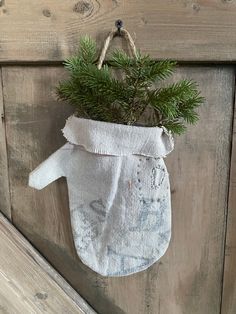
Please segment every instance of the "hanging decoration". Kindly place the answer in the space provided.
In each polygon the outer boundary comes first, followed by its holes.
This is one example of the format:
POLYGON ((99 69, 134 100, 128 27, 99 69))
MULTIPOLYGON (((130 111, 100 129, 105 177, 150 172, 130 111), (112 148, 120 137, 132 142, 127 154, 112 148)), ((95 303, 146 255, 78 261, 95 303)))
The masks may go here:
POLYGON ((195 123, 198 119, 196 108, 203 103, 195 82, 186 79, 163 87, 155 87, 160 81, 170 77, 177 63, 169 60, 155 61, 147 55, 143 56, 137 51, 133 40, 128 31, 122 28, 122 22, 116 22, 117 30, 111 31, 106 40, 99 58, 97 58, 96 42, 87 36, 81 38, 79 52, 66 60, 64 64, 70 75, 69 79, 60 83, 57 88, 58 99, 67 101, 75 107, 75 114, 68 118, 62 132, 68 142, 30 173, 29 185, 37 189, 41 189, 62 176, 66 177, 68 186, 71 222, 75 246, 78 254, 82 262, 98 273, 105 276, 124 276, 144 270, 158 260, 166 252, 171 236, 171 206, 169 176, 163 159, 175 148, 172 134, 181 134, 186 130, 186 123, 195 123), (103 62, 111 41, 117 35, 122 36, 128 41, 132 55, 131 57, 122 50, 115 50, 107 62, 103 62))

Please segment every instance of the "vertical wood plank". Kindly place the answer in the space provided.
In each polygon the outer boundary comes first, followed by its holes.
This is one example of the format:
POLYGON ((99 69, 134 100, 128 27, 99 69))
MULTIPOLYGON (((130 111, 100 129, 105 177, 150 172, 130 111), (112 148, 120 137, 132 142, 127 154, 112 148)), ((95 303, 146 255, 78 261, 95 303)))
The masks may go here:
POLYGON ((66 183, 64 179, 60 179, 41 191, 35 191, 27 186, 28 174, 36 166, 64 143, 60 130, 70 112, 67 106, 58 103, 52 96, 53 88, 63 74, 61 67, 23 67, 13 66, 3 68, 7 139, 8 146, 13 220, 16 225, 95 309, 100 313, 129 314, 214 314, 219 313, 224 248, 225 214, 228 183, 228 174, 230 150, 230 137, 232 117, 232 96, 234 73, 230 67, 189 67, 179 68, 173 79, 192 78, 197 81, 207 101, 200 111, 201 118, 197 126, 191 127, 183 137, 177 138, 175 151, 167 159, 168 169, 171 177, 173 210, 172 237, 170 247, 163 258, 146 271, 131 276, 120 278, 105 278, 96 274, 81 263, 75 254, 71 234, 66 183))
POLYGON ((5 123, 5 119, 4 104, 2 86, 2 70, 0 67, 0 211, 4 213, 9 219, 11 219, 11 215, 10 196, 9 188, 8 167, 7 151, 6 144, 5 123))
POLYGON ((206 99, 206 103, 200 110, 200 121, 196 126, 190 127, 185 135, 176 139, 175 151, 166 159, 171 180, 172 194, 172 238, 170 246, 167 252, 161 260, 146 271, 130 277, 120 279, 119 285, 114 285, 114 280, 110 279, 109 284, 112 288, 112 295, 116 295, 116 301, 123 305, 124 313, 190 314, 215 314, 220 313, 220 305, 222 286, 222 278, 224 254, 224 244, 229 168, 231 131, 233 106, 234 74, 233 69, 218 67, 212 68, 196 67, 179 69, 175 76, 175 80, 186 77, 196 80, 206 99), (132 300, 132 309, 129 301, 132 300))
MULTIPOLYGON (((206 99, 206 103, 200 110, 200 122, 195 126, 190 128, 184 137, 177 138, 174 152, 167 161, 168 162, 172 185, 173 221, 173 235, 169 253, 166 257, 166 274, 163 273, 163 284, 168 277, 169 285, 159 286, 162 297, 160 313, 167 313, 186 314, 190 313, 215 314, 220 313, 220 305, 222 289, 222 280, 224 253, 224 244, 228 188, 233 110, 234 72, 233 68, 214 67, 214 68, 195 67, 186 72, 179 72, 179 77, 186 75, 197 81, 206 99), (169 296, 166 301, 165 295, 169 296)), ((162 263, 165 265, 165 258, 162 263)))
MULTIPOLYGON (((223 287, 222 308, 221 314, 235 314, 236 310, 236 234, 235 230, 236 226, 236 117, 234 112, 234 120, 232 138, 231 168, 230 171, 229 194, 228 204, 227 227, 226 237, 225 258, 223 287)), ((236 106, 236 104, 233 105, 236 106)))
POLYGON ((56 244, 60 243, 61 247, 67 247, 68 241, 68 231, 69 225, 63 225, 67 217, 67 193, 66 186, 58 182, 47 191, 42 193, 28 187, 28 177, 30 169, 32 169, 57 148, 64 141, 60 131, 63 125, 65 119, 69 114, 69 108, 57 103, 53 97, 54 88, 53 79, 62 75, 61 69, 46 67, 28 67, 11 67, 3 69, 4 91, 6 104, 5 115, 7 139, 9 155, 9 171, 10 183, 12 187, 12 213, 13 221, 20 226, 23 225, 25 230, 31 229, 35 233, 41 234, 46 238, 53 238, 56 244), (40 213, 39 208, 44 208, 44 214, 40 213), (62 200, 60 194, 66 195, 62 200), (42 141, 44 148, 41 145, 42 141))
POLYGON ((65 142, 60 129, 65 125, 65 120, 72 112, 70 107, 57 102, 54 96, 54 88, 58 81, 64 77, 63 67, 45 66, 8 66, 3 68, 4 89, 6 108, 6 126, 9 155, 9 169, 10 183, 12 187, 11 195, 12 201, 12 212, 13 222, 17 227, 51 263, 89 303, 105 312, 112 313, 120 313, 118 307, 107 296, 105 289, 106 283, 103 278, 90 271, 77 257, 73 244, 69 215, 68 196, 66 182, 63 177, 42 191, 38 191, 28 187, 28 173, 65 142))

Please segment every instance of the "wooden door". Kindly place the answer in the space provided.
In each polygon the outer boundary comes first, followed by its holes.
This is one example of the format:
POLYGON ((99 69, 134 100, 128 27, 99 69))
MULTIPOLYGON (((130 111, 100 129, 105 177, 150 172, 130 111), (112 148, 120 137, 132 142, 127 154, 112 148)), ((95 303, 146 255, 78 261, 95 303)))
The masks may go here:
POLYGON ((0 60, 1 64, 0 89, 0 109, 2 117, 0 127, 0 209, 12 222, 99 314, 232 314, 236 312, 236 272, 234 267, 236 260, 236 239, 234 230, 236 222, 236 201, 235 197, 236 161, 234 112, 235 102, 235 68, 233 63, 236 59, 236 7, 234 1, 139 1, 100 1, 86 0, 78 1, 24 0, 20 2, 12 0, 2 0, 0 4, 0 60), (54 87, 66 74, 60 62, 74 52, 80 35, 87 33, 95 37, 100 45, 117 18, 121 18, 134 37, 139 48, 156 59, 171 58, 181 62, 172 79, 191 78, 197 81, 206 101, 205 105, 199 110, 200 120, 196 126, 190 127, 185 135, 175 139, 175 149, 166 160, 171 182, 172 202, 172 237, 169 249, 161 259, 146 271, 122 278, 107 278, 94 273, 81 262, 75 252, 71 232, 66 181, 62 178, 40 191, 32 190, 27 184, 29 172, 65 142, 60 130, 73 110, 66 104, 58 103, 54 95, 54 87))

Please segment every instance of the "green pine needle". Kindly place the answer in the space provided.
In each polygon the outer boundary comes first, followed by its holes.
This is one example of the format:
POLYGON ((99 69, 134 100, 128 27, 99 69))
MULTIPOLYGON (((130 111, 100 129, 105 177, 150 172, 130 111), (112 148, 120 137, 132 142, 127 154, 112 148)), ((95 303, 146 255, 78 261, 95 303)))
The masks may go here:
POLYGON ((196 109, 204 102, 204 98, 199 93, 197 84, 191 80, 183 80, 165 87, 153 88, 153 83, 164 80, 172 75, 176 66, 176 62, 171 60, 155 61, 147 55, 142 56, 138 51, 136 59, 129 56, 123 51, 118 49, 113 52, 109 61, 99 70, 97 67, 97 62, 98 50, 95 42, 90 36, 86 36, 80 39, 80 46, 76 55, 66 59, 63 64, 70 74, 69 79, 59 83, 56 89, 58 99, 67 101, 75 107, 78 116, 108 122, 126 124, 128 125, 139 124, 144 118, 146 126, 164 126, 174 134, 182 134, 186 129, 186 124, 193 124, 197 122, 199 118, 196 109), (145 114, 148 110, 149 114, 145 114))
POLYGON ((80 39, 80 47, 78 53, 78 55, 80 55, 82 60, 86 63, 93 63, 96 61, 97 57, 97 48, 96 43, 91 37, 86 35, 80 39))

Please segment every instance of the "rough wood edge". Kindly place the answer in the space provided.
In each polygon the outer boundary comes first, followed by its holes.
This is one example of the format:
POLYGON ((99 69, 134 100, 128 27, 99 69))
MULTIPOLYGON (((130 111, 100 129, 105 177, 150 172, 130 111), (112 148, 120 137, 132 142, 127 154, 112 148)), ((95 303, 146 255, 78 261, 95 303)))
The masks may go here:
POLYGON ((0 213, 0 223, 2 223, 6 230, 4 230, 7 234, 13 241, 17 243, 17 245, 22 247, 25 252, 34 262, 40 266, 55 283, 60 288, 66 293, 68 297, 70 297, 73 302, 78 306, 82 313, 87 314, 97 314, 80 295, 76 292, 58 272, 40 255, 37 251, 23 236, 8 220, 4 215, 0 213))
MULTIPOLYGON (((231 268, 235 257, 230 254, 231 247, 230 243, 232 240, 232 234, 236 230, 232 229, 232 225, 234 225, 234 216, 236 219, 236 216, 232 213, 233 209, 234 197, 234 189, 235 191, 234 182, 234 178, 236 173, 234 164, 236 159, 236 98, 236 71, 234 71, 233 94, 233 110, 231 132, 231 146, 230 155, 228 188, 227 203, 225 225, 224 250, 224 256, 222 276, 222 284, 220 308, 220 314, 229 314, 232 312, 228 312, 231 306, 229 303, 229 296, 225 294, 228 288, 229 280, 233 280, 231 276, 229 277, 227 273, 227 269, 231 268), (230 220, 232 221, 230 226, 230 220)), ((234 309, 231 308, 233 311, 234 314, 234 309)))
MULTIPOLYGON (((0 67, 0 119, 1 119, 0 123, 0 127, 2 140, 0 140, 0 145, 1 145, 0 149, 0 153, 2 153, 3 154, 6 161, 6 173, 7 187, 3 189, 5 189, 4 194, 6 193, 6 205, 5 203, 6 208, 4 210, 4 214, 8 217, 8 219, 12 220, 11 210, 10 193, 10 188, 9 175, 7 146, 6 137, 5 113, 4 104, 3 88, 3 84, 2 67, 0 67)), ((3 209, 0 208, 0 210, 3 210, 3 209)))

